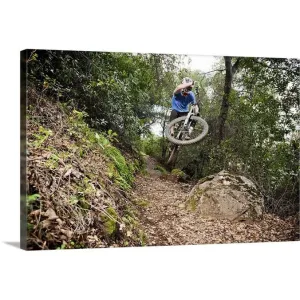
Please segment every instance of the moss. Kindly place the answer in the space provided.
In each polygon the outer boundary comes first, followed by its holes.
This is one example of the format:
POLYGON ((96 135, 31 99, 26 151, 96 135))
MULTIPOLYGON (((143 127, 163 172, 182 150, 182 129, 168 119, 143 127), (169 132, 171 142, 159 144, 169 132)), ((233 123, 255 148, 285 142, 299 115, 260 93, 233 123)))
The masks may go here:
POLYGON ((140 170, 140 174, 144 176, 149 176, 149 173, 146 168, 144 168, 140 170))
POLYGON ((139 230, 139 238, 141 245, 142 246, 146 246, 147 242, 147 237, 145 233, 141 230, 139 230))
POLYGON ((59 152, 58 156, 62 158, 64 160, 65 160, 69 159, 72 155, 72 153, 65 151, 61 151, 63 152, 59 152))
POLYGON ((134 219, 136 219, 136 217, 135 213, 132 208, 128 207, 127 207, 125 211, 125 216, 129 216, 133 218, 134 219))
POLYGON ((163 174, 168 174, 168 171, 163 167, 159 165, 156 165, 154 169, 159 171, 163 174))
POLYGON ((113 207, 109 207, 106 209, 106 213, 101 213, 100 217, 104 225, 104 229, 106 234, 110 236, 114 234, 116 232, 117 228, 117 223, 116 221, 118 217, 118 215, 114 208, 113 207))
POLYGON ((194 193, 190 199, 188 201, 188 208, 189 208, 193 211, 195 211, 197 207, 198 202, 200 198, 204 193, 206 190, 207 189, 202 190, 201 188, 197 188, 196 192, 194 192, 194 193))
POLYGON ((59 165, 58 162, 60 158, 55 154, 52 153, 48 159, 44 163, 45 167, 46 167, 52 170, 55 169, 57 169, 59 165))
POLYGON ((132 230, 136 227, 137 227, 139 223, 138 224, 138 219, 136 215, 137 212, 131 207, 127 206, 125 209, 122 219, 124 223, 128 225, 131 230, 132 230))
POLYGON ((207 176, 203 178, 198 181, 198 184, 201 184, 207 181, 210 181, 215 177, 212 175, 208 176, 207 176))
POLYGON ((90 205, 89 201, 82 197, 82 198, 79 199, 79 205, 84 209, 90 209, 90 205))
POLYGON ((185 176, 186 176, 184 172, 182 170, 178 169, 173 169, 171 172, 171 174, 179 177, 182 178, 185 176))
POLYGON ((88 197, 93 196, 96 192, 92 185, 91 186, 90 179, 88 177, 84 177, 76 187, 76 192, 82 195, 82 196, 86 196, 88 197))
POLYGON ((188 208, 190 208, 190 210, 195 211, 197 206, 197 200, 195 196, 191 197, 191 198, 188 203, 188 208))
POLYGON ((138 224, 137 220, 129 215, 125 215, 127 216, 122 217, 122 221, 126 224, 129 225, 131 225, 131 229, 132 228, 137 225, 138 225, 138 224))
POLYGON ((139 206, 144 207, 149 206, 149 201, 147 201, 143 199, 136 199, 135 201, 134 199, 134 203, 139 206))

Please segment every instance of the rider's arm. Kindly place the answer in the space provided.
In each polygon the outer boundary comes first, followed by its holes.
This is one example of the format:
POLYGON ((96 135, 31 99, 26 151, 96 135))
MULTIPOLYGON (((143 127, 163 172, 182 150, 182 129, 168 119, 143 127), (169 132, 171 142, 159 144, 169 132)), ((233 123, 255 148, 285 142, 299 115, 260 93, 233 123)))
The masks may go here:
POLYGON ((194 107, 194 111, 197 116, 199 112, 199 106, 195 97, 193 93, 192 95, 192 99, 193 98, 192 104, 194 107))
POLYGON ((196 104, 192 104, 194 105, 194 109, 195 115, 198 115, 199 113, 199 107, 197 103, 196 104))
POLYGON ((193 83, 191 82, 189 83, 181 84, 176 87, 174 91, 174 95, 180 93, 182 89, 186 88, 192 85, 193 83))

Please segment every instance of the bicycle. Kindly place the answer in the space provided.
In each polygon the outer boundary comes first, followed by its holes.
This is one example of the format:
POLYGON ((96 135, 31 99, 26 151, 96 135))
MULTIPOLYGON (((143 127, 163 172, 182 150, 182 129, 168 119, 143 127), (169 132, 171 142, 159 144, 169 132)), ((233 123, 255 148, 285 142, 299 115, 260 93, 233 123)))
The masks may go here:
POLYGON ((167 164, 170 165, 175 164, 178 154, 179 146, 184 145, 189 145, 200 141, 207 135, 209 127, 206 121, 200 117, 195 115, 194 105, 191 105, 187 116, 180 117, 173 120, 167 125, 166 130, 166 137, 173 145, 171 146, 169 158, 167 164), (173 125, 174 129, 173 134, 171 134, 171 129, 173 125))

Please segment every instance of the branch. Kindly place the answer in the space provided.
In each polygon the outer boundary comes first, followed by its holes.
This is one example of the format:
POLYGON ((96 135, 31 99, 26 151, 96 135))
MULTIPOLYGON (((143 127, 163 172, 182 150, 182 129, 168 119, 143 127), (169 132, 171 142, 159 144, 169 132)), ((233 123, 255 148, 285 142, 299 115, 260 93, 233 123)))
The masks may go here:
POLYGON ((226 70, 224 69, 221 69, 217 70, 213 70, 208 72, 202 73, 201 72, 202 75, 214 72, 221 72, 226 70))
POLYGON ((237 70, 241 60, 241 58, 238 58, 237 60, 232 67, 232 72, 234 75, 237 70))

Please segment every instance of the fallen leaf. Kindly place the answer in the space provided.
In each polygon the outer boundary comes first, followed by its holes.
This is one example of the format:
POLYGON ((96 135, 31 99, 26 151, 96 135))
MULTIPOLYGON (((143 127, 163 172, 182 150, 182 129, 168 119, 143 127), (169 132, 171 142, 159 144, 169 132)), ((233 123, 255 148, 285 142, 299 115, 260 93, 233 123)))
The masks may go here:
POLYGON ((35 210, 30 213, 30 215, 38 216, 40 213, 40 209, 36 210, 35 210))
POLYGON ((48 219, 46 220, 45 220, 41 222, 42 226, 42 228, 47 228, 53 223, 48 219))
POLYGON ((68 169, 70 170, 66 170, 68 171, 64 174, 64 178, 66 178, 68 176, 72 173, 72 168, 68 169))
POLYGON ((61 229, 60 231, 66 236, 70 239, 72 237, 73 233, 71 230, 67 230, 61 229))
POLYGON ((61 224, 62 226, 63 222, 61 219, 57 218, 56 221, 60 226, 61 224))
POLYGON ((52 208, 50 208, 43 214, 48 217, 48 220, 54 220, 58 218, 58 217, 55 212, 52 208))
POLYGON ((72 169, 72 173, 75 177, 79 178, 83 176, 83 174, 76 170, 72 169))

